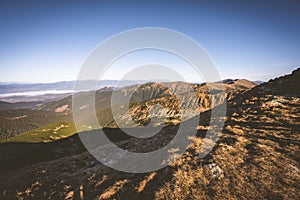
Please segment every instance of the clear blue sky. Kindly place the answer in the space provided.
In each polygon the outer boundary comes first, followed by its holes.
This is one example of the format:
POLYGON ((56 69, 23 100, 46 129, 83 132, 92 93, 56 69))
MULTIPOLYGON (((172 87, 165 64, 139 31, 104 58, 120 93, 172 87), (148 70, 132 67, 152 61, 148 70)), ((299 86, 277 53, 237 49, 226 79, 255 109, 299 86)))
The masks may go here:
MULTIPOLYGON (((141 27, 162 27, 177 30, 191 37, 204 47, 215 63, 222 78, 245 78, 253 80, 266 80, 290 72, 300 65, 300 4, 295 1, 251 1, 247 2, 233 1, 214 1, 214 3, 195 1, 125 1, 75 1, 2 1, 0 3, 0 81, 37 82, 51 82, 75 79, 82 63, 89 54, 100 42, 113 35, 129 29, 141 27)), ((117 72, 108 78, 119 78, 117 72)))

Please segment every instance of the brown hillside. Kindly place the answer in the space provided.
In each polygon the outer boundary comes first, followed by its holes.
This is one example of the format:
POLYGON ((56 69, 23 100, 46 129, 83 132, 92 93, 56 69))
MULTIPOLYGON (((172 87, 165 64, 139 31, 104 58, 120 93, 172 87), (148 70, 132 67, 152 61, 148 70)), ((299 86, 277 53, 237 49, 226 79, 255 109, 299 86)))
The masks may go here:
MULTIPOLYGON (((201 128, 198 132, 199 137, 194 138, 192 143, 186 153, 167 167, 158 171, 144 174, 130 174, 116 171, 100 164, 89 153, 85 153, 31 166, 1 175, 1 199, 25 198, 30 199, 81 199, 179 199, 296 199, 300 196, 299 147, 300 143, 299 136, 299 118, 300 104, 299 93, 294 89, 288 88, 282 92, 282 87, 298 85, 299 70, 290 75, 283 77, 257 87, 243 94, 238 95, 228 102, 227 120, 218 143, 210 154, 203 159, 198 158, 198 154, 201 144, 208 141, 202 139, 208 124, 209 110, 201 115, 201 128)), ((125 149, 142 148, 155 149, 170 139, 177 126, 169 126, 160 134, 153 138, 156 145, 147 140, 138 143, 135 138, 118 143, 125 149)))

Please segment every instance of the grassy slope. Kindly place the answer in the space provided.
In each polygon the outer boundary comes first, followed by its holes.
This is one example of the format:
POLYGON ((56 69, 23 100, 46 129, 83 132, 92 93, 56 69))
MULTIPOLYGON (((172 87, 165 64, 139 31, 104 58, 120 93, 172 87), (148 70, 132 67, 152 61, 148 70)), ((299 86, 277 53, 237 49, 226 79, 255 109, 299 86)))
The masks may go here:
POLYGON ((47 142, 52 142, 60 139, 69 137, 75 134, 76 133, 76 129, 74 123, 70 122, 58 122, 56 123, 50 124, 31 131, 26 132, 7 139, 0 140, 0 143, 9 142, 26 142, 30 143, 47 142))
POLYGON ((25 132, 31 131, 46 125, 55 123, 59 122, 63 122, 72 120, 72 116, 64 113, 59 113, 44 111, 39 111, 41 110, 36 111, 28 109, 21 109, 19 110, 10 110, 0 111, 0 139, 4 139, 16 136, 16 135, 21 134, 25 132))

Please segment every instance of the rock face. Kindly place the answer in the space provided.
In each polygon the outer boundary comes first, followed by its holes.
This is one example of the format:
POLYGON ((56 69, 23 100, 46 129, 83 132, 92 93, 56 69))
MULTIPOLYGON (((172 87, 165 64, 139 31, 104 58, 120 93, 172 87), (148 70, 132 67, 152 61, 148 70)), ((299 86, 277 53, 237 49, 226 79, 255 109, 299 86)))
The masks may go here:
MULTIPOLYGON (((127 109, 123 109, 123 104, 119 103, 120 107, 118 108, 119 112, 115 117, 117 121, 123 122, 123 124, 117 124, 126 127, 126 123, 133 118, 137 125, 141 125, 148 124, 151 120, 151 115, 156 117, 160 123, 177 124, 180 122, 191 118, 202 112, 209 110, 223 103, 227 98, 230 99, 236 94, 256 86, 255 83, 245 80, 237 80, 230 84, 217 83, 197 84, 191 84, 179 82, 163 83, 149 83, 138 86, 119 90, 115 92, 118 99, 125 98, 121 95, 131 94, 130 90, 134 90, 130 99, 129 115, 126 115, 127 109), (155 105, 159 105, 159 107, 155 107, 155 105)), ((101 110, 100 106, 97 110, 101 110)), ((100 113, 98 118, 101 118, 100 113)), ((104 123, 103 126, 107 126, 104 123)))
MULTIPOLYGON (((202 95, 199 99, 203 100, 203 108, 207 110, 200 115, 200 122, 197 137, 191 139, 191 143, 186 152, 180 156, 166 167, 153 173, 133 174, 116 171, 103 165, 96 160, 87 152, 65 157, 0 174, 0 199, 63 199, 70 198, 78 199, 82 198, 87 199, 298 199, 300 195, 299 183, 300 179, 300 141, 299 137, 300 129, 300 97, 298 87, 300 78, 298 69, 291 74, 260 85, 246 91, 240 89, 232 90, 232 86, 239 81, 234 79, 234 84, 227 84, 227 115, 225 125, 216 146, 204 159, 199 159, 199 152, 203 144, 210 142, 205 137, 206 131, 214 128, 209 126, 210 116, 210 102, 213 97, 208 95, 206 85, 210 84, 192 85, 198 97, 202 95)), ((157 102, 161 103, 167 110, 172 110, 175 116, 180 107, 170 92, 160 85, 150 83, 142 86, 143 90, 137 92, 135 98, 139 100, 147 100, 141 102, 137 101, 130 108, 139 123, 141 119, 146 119, 150 112, 150 107, 157 102)), ((117 142, 118 146, 129 151, 148 152, 161 148, 172 139, 179 125, 171 125, 164 128, 161 134, 142 140, 135 138, 117 142)), ((188 104, 197 104, 197 101, 190 100, 185 90, 182 94, 188 104)), ((217 83, 211 86, 214 90, 214 95, 218 93, 221 83, 217 83)), ((167 83, 179 91, 183 91, 182 86, 177 86, 173 83, 167 83)), ((115 131, 119 129, 109 129, 106 131, 115 131)), ((174 150, 170 149, 170 154, 174 154, 174 150)), ((125 93, 125 89, 119 91, 125 93)))

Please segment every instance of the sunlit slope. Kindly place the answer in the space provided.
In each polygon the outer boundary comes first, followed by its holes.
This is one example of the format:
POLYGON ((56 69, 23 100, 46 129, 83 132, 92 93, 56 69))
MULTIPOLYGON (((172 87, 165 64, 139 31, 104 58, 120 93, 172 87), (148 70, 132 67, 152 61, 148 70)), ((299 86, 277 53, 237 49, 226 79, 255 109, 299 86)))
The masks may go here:
MULTIPOLYGON (((95 107, 100 127, 107 127, 111 128, 122 127, 127 128, 146 125, 152 123, 153 126, 165 124, 178 124, 180 121, 188 119, 193 116, 199 111, 203 112, 223 102, 224 98, 230 99, 237 94, 242 92, 255 86, 256 84, 250 81, 239 79, 234 80, 224 80, 223 82, 202 84, 194 84, 181 82, 149 83, 138 85, 137 89, 130 98, 129 110, 122 104, 116 105, 115 110, 117 111, 113 117, 111 107, 111 102, 112 92, 120 100, 128 95, 129 90, 137 86, 131 86, 113 90, 112 88, 103 88, 96 91, 95 98, 95 107), (226 91, 226 95, 219 95, 222 88, 226 91), (184 102, 185 109, 179 109, 181 108, 180 102, 184 102), (154 122, 155 118, 150 116, 150 112, 158 119, 154 122), (171 90, 176 91, 176 95, 172 94, 171 90), (191 87, 193 91, 186 89, 191 87), (158 107, 154 105, 159 105, 164 108, 158 107), (183 110, 188 114, 183 114, 183 110), (133 119, 134 123, 129 123, 133 119), (123 113, 129 113, 129 116, 123 113), (117 125, 116 121, 120 122, 117 125), (208 88, 211 88, 210 92, 208 88)), ((61 122, 72 121, 72 96, 67 97, 56 101, 46 103, 42 103, 32 109, 12 110, 8 110, 0 111, 0 139, 7 139, 22 133, 34 130, 46 125, 61 122)), ((84 112, 90 105, 82 105, 78 108, 80 112, 84 112)), ((83 92, 77 95, 89 96, 89 92, 83 92)), ((87 115, 85 120, 89 123, 91 116, 87 115)))
POLYGON ((7 142, 26 142, 30 143, 47 142, 52 142, 61 139, 66 138, 75 134, 76 133, 76 129, 74 123, 70 122, 59 122, 55 123, 46 125, 34 130, 20 134, 10 138, 1 140, 0 143, 7 142))
MULTIPOLYGON (((72 156, 68 156, 48 162, 40 163, 0 175, 0 199, 12 199, 16 197, 20 199, 75 199, 81 194, 84 199, 297 199, 300 195, 299 183, 300 179, 299 167, 300 153, 299 129, 300 93, 296 86, 300 77, 300 70, 296 70, 291 75, 282 77, 256 87, 249 91, 240 93, 227 102, 227 117, 220 137, 213 149, 205 158, 199 158, 199 152, 204 143, 210 145, 209 139, 203 139, 209 126, 210 114, 209 110, 200 115, 200 124, 197 137, 193 138, 190 146, 184 154, 168 166, 160 170, 143 174, 124 173, 113 169, 101 164, 91 155, 87 152, 72 156)), ((170 141, 172 134, 176 133, 176 126, 168 126, 162 133, 141 141, 138 137, 116 143, 120 147, 129 151, 148 152, 160 148, 170 141)), ((134 165, 139 164, 146 165, 152 162, 151 158, 141 163, 128 163, 134 165)), ((64 140, 59 140, 48 144, 54 144, 64 140)), ((112 156, 105 155, 109 161, 112 156)), ((170 154, 175 151, 174 149, 170 149, 170 154)), ((3 154, 7 154, 5 146, 3 154)), ((99 147, 99 153, 104 152, 99 147)), ((189 128, 194 130, 195 126, 189 128)))
POLYGON ((71 121, 72 117, 70 115, 63 113, 58 113, 49 111, 35 110, 25 109, 22 109, 18 110, 10 110, 0 111, 0 139, 6 139, 25 132, 31 131, 43 126, 54 123, 67 121, 71 121))

